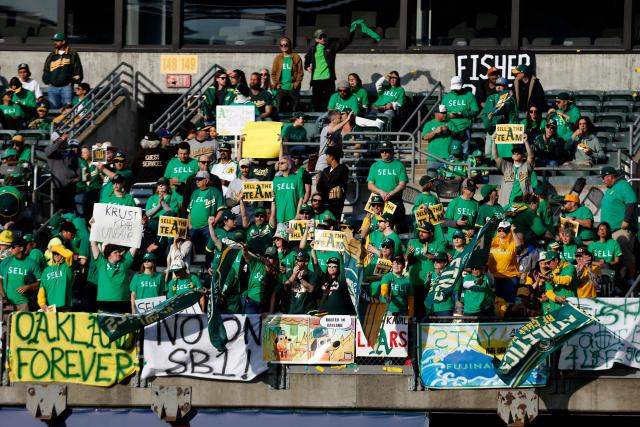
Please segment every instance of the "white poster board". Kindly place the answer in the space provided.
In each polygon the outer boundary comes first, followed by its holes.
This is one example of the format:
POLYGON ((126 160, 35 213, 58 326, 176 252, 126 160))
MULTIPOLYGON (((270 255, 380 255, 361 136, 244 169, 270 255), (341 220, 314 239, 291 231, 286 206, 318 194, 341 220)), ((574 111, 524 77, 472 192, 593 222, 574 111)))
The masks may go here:
POLYGON ((383 326, 380 330, 377 346, 370 346, 359 322, 356 322, 356 357, 378 357, 382 358, 391 357, 395 357, 404 358, 408 356, 409 335, 408 330, 408 319, 404 316, 397 317, 393 316, 386 316, 383 326))
POLYGON ((255 122, 255 104, 249 104, 247 105, 242 105, 216 106, 216 126, 218 134, 224 136, 238 136, 242 135, 244 127, 247 122, 255 122))
POLYGON ((144 346, 145 364, 142 371, 142 379, 158 376, 173 376, 177 375, 210 379, 234 381, 249 381, 268 369, 268 365, 263 359, 260 339, 262 323, 260 315, 222 315, 223 323, 227 333, 228 340, 225 353, 221 353, 211 344, 208 332, 206 315, 194 315, 178 314, 144 328, 144 346))
MULTIPOLYGON (((137 313, 145 313, 153 309, 157 305, 166 300, 166 296, 160 296, 156 297, 140 299, 136 299, 134 302, 134 307, 137 313)), ((195 303, 194 305, 183 310, 177 313, 190 314, 203 314, 199 303, 195 303)))
POLYGON ((143 228, 142 221, 142 210, 137 207, 133 207, 101 203, 95 203, 93 210, 93 217, 94 221, 91 225, 90 240, 107 244, 114 244, 127 247, 140 248, 143 228))

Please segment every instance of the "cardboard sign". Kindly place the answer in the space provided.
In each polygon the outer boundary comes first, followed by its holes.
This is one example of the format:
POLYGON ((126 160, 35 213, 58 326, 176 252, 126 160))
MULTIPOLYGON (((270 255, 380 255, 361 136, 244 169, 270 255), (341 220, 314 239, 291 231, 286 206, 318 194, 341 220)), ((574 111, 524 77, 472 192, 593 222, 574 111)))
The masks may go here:
POLYGON ((111 343, 105 333, 99 327, 95 313, 53 313, 19 312, 12 315, 9 355, 10 374, 10 382, 51 382, 74 383, 108 387, 121 381, 138 370, 138 362, 136 349, 136 339, 134 334, 129 334, 111 343))
POLYGON ((444 209, 442 204, 438 204, 416 210, 415 213, 416 224, 419 226, 427 222, 433 225, 441 224, 444 220, 444 209))
POLYGON ((245 181, 242 183, 243 199, 245 201, 255 202, 260 201, 273 201, 273 181, 245 181))
POLYGON ((523 144, 524 125, 518 124, 497 124, 496 129, 495 140, 496 144, 523 144))
POLYGON ((158 231, 157 235, 160 236, 176 238, 181 238, 186 239, 187 235, 187 219, 177 217, 165 216, 160 216, 159 219, 158 231))
POLYGON ((341 252, 345 251, 345 233, 340 231, 320 230, 315 230, 314 241, 314 249, 317 251, 332 251, 341 252))
POLYGON ((244 139, 242 143, 242 157, 246 158, 269 159, 278 157, 280 153, 281 140, 280 136, 282 123, 278 122, 247 122, 243 128, 244 139))
MULTIPOLYGON (((293 229, 293 232, 289 232, 289 241, 298 241, 302 240, 302 237, 307 227, 308 220, 289 220, 289 229, 293 229)), ((314 237, 314 228, 312 227, 309 231, 307 237, 308 240, 312 240, 314 237)))
POLYGON ((356 357, 375 357, 379 358, 386 357, 407 357, 408 353, 409 337, 409 326, 407 317, 401 316, 402 317, 386 316, 383 326, 378 336, 378 340, 375 346, 370 345, 359 322, 356 325, 356 357))
POLYGON ((91 148, 92 152, 92 156, 91 163, 93 164, 102 163, 106 162, 106 159, 107 147, 102 147, 92 146, 91 148))
POLYGON ((246 123, 255 121, 255 104, 248 104, 246 105, 232 105, 224 106, 220 105, 216 106, 216 122, 218 134, 224 136, 238 136, 242 135, 246 123))
POLYGON ((575 221, 560 217, 560 223, 561 227, 568 229, 572 229, 574 232, 574 236, 577 236, 578 234, 579 229, 580 225, 577 221, 575 221))
MULTIPOLYGON (((383 213, 388 213, 393 214, 395 211, 397 207, 394 203, 387 201, 384 206, 383 213)), ((365 206, 365 211, 374 214, 374 212, 372 208, 371 202, 374 193, 371 193, 369 198, 365 206)))
MULTIPOLYGON (((140 299, 136 299, 134 302, 134 308, 137 313, 145 313, 149 311, 154 309, 155 306, 165 301, 166 301, 166 296, 160 296, 156 297, 140 299)), ((182 314, 202 314, 202 310, 198 302, 192 306, 178 312, 182 314)))
POLYGON ((382 276, 386 274, 390 271, 391 271, 392 266, 392 262, 393 261, 384 259, 378 258, 377 263, 374 269, 373 275, 378 276, 382 276))
POLYGON ((93 217, 95 221, 92 225, 90 235, 90 240, 107 244, 115 244, 121 246, 136 248, 140 247, 143 229, 142 222, 142 212, 141 208, 101 203, 95 203, 93 210, 93 217))

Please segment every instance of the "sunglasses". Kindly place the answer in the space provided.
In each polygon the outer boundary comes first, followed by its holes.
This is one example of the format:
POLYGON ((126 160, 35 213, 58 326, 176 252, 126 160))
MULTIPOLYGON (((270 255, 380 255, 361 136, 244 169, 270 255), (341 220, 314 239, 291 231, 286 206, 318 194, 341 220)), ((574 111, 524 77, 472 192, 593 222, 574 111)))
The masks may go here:
POLYGON ((268 73, 260 73, 261 76, 268 76, 268 73))
POLYGON ((528 110, 530 111, 528 112, 534 114, 532 113, 537 113, 540 111, 536 110, 528 110))
POLYGON ((280 47, 287 47, 290 45, 287 43, 282 43, 284 44, 280 44, 280 47))
POLYGON ((259 213, 254 216, 256 217, 264 217, 262 218, 266 217, 266 215, 262 213, 259 213))
POLYGON ((198 161, 198 163, 203 164, 209 164, 212 162, 208 161, 198 161))
POLYGON ((218 79, 226 80, 228 77, 226 76, 219 76, 218 79))
POLYGON ((507 228, 498 228, 498 231, 506 232, 510 229, 507 228))
POLYGON ((338 89, 338 92, 341 93, 347 93, 348 91, 348 89, 338 89))
POLYGON ((392 151, 393 150, 389 150, 385 149, 386 150, 380 150, 381 153, 391 153, 392 151))
POLYGON ((143 262, 145 263, 150 262, 154 262, 151 260, 145 260, 143 262))
POLYGON ((312 202, 322 202, 322 199, 312 199, 312 202))
POLYGON ((546 125, 545 127, 549 129, 553 129, 551 128, 555 129, 557 127, 550 125, 546 125))

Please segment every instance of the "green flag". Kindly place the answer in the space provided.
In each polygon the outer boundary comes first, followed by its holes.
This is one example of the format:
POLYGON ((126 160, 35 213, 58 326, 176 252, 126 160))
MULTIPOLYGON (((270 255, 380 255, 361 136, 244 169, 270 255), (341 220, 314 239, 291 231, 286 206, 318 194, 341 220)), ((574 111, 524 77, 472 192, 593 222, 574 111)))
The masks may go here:
POLYGON ((500 217, 494 216, 488 220, 482 228, 477 233, 471 243, 467 245, 462 253, 452 260, 452 262, 445 268, 437 279, 431 284, 431 288, 424 302, 426 309, 426 313, 430 314, 435 303, 445 301, 452 296, 453 292, 459 290, 463 270, 472 266, 482 266, 487 264, 491 242, 495 232, 500 217))
POLYGON ((219 306, 223 288, 226 282, 227 277, 232 268, 240 249, 228 246, 223 249, 218 259, 214 260, 214 266, 217 263, 212 279, 212 287, 208 304, 208 331, 211 343, 219 352, 224 352, 226 348, 227 337, 226 330, 223 323, 219 306))
POLYGON ((193 289, 181 294, 173 297, 157 305, 151 310, 144 313, 134 314, 102 313, 97 314, 98 323, 101 328, 109 338, 110 343, 131 332, 137 331, 152 323, 159 321, 192 306, 199 301, 204 294, 204 291, 200 289, 193 289))
POLYGON ((565 303, 562 307, 548 314, 531 319, 529 323, 520 328, 512 339, 501 361, 495 358, 493 362, 496 367, 496 372, 501 380, 512 387, 517 387, 524 383, 531 373, 543 359, 561 347, 561 345, 580 329, 592 323, 596 320, 570 303, 565 303))
POLYGON ((355 32, 359 25, 360 26, 362 33, 372 38, 377 42, 380 42, 381 38, 380 35, 370 28, 365 24, 363 19, 357 19, 351 23, 350 30, 350 32, 355 32))

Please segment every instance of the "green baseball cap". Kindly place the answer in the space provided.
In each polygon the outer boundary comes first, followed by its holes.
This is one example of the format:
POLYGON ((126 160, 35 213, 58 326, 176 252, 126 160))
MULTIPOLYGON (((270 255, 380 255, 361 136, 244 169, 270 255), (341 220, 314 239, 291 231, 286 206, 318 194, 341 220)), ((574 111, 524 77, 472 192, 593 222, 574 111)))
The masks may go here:
POLYGON ((559 255, 557 252, 553 251, 548 251, 544 252, 541 252, 539 255, 538 262, 554 260, 555 259, 559 259, 559 255))
POLYGON ((371 204, 379 204, 384 205, 384 199, 378 194, 374 193, 371 199, 371 204))
POLYGON ((387 238, 383 240, 380 247, 395 248, 395 241, 389 238, 387 238))
POLYGON ((309 213, 313 213, 313 209, 312 208, 308 203, 305 203, 301 205, 299 211, 301 213, 305 212, 309 213))
POLYGON ((471 157, 483 157, 484 155, 485 154, 481 151, 477 149, 471 153, 471 157))
POLYGON ((592 229, 585 229, 580 232, 579 235, 580 240, 584 242, 586 240, 596 240, 596 236, 592 229))
POLYGON ((211 127, 211 125, 210 124, 206 124, 204 121, 200 120, 195 125, 195 129, 196 131, 205 130, 211 127))
POLYGON ((442 251, 436 251, 434 254, 433 259, 434 261, 439 260, 443 260, 448 261, 448 256, 446 252, 442 251))
POLYGON ((236 216, 231 210, 227 209, 223 211, 222 216, 222 220, 225 221, 229 219, 235 219, 236 217, 236 216))
MULTIPOLYGON (((600 174, 603 178, 608 175, 617 175, 618 173, 618 171, 614 168, 610 166, 604 166, 601 170, 600 174)), ((6 150, 9 151, 11 150, 6 150)))
POLYGON ((8 158, 14 156, 18 157, 18 153, 15 149, 11 148, 6 150, 5 150, 3 154, 2 155, 2 159, 8 158))
POLYGON ((219 151, 222 150, 231 151, 232 147, 230 143, 226 142, 221 142, 218 149, 219 151))
POLYGON ((31 243, 35 242, 35 238, 33 234, 25 234, 23 237, 23 238, 27 243, 31 243))
POLYGON ((450 152, 452 155, 457 154, 462 154, 463 150, 462 144, 460 141, 456 140, 455 140, 451 143, 450 148, 450 152))
POLYGON ((495 190, 497 190, 498 187, 494 185, 487 185, 489 184, 485 185, 480 189, 480 193, 483 199, 487 198, 490 193, 495 190))
POLYGON ((388 213, 383 213, 382 217, 382 221, 393 222, 393 215, 387 212, 388 213))
POLYGON ((454 232, 452 238, 461 238, 466 239, 466 235, 463 230, 458 230, 454 232))
POLYGON ((552 241, 554 242, 550 242, 547 246, 547 251, 554 251, 560 248, 560 243, 556 241, 552 241))
POLYGON ((335 257, 332 257, 328 259, 326 264, 328 265, 332 264, 335 265, 340 266, 340 262, 339 258, 335 257))
POLYGON ((278 257, 278 252, 276 247, 270 246, 265 250, 264 255, 265 257, 276 258, 278 257))
POLYGON ((425 222, 416 227, 417 232, 418 231, 425 232, 429 232, 433 233, 435 230, 434 225, 428 222, 425 222))
POLYGON ((151 261, 155 261, 156 259, 156 257, 154 253, 147 253, 143 256, 142 260, 145 261, 149 260, 151 261))
POLYGON ((261 207, 256 207, 254 210, 254 216, 260 214, 266 214, 266 212, 265 208, 261 207))
POLYGON ((63 41, 67 39, 66 34, 62 32, 58 32, 54 34, 51 40, 56 41, 63 41))
POLYGON ((303 261, 307 261, 307 263, 310 259, 310 255, 306 252, 302 251, 298 253, 296 257, 296 260, 303 261))

